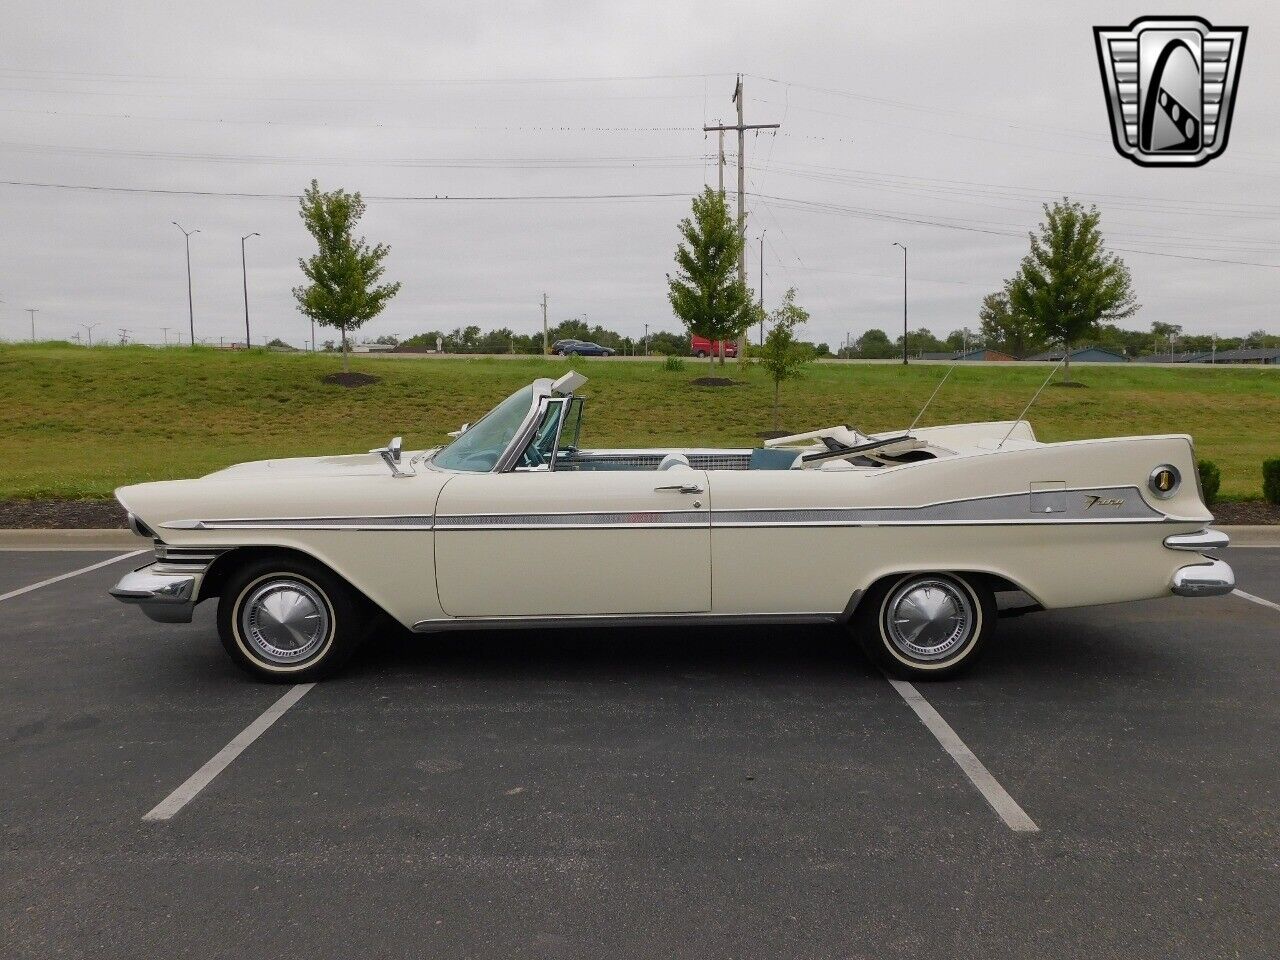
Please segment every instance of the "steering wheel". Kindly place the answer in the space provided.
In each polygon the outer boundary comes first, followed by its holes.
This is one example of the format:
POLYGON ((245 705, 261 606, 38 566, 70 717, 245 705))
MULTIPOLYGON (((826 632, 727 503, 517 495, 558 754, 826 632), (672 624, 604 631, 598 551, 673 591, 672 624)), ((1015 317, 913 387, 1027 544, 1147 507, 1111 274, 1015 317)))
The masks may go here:
POLYGON ((521 456, 521 465, 528 467, 537 467, 545 465, 546 460, 538 449, 536 443, 530 443, 521 456))

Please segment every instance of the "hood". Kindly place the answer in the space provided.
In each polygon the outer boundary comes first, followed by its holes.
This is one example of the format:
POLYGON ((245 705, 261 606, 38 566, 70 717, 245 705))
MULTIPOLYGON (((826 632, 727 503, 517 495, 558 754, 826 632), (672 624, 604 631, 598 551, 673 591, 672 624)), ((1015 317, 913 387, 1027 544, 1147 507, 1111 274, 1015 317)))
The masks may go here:
MULTIPOLYGON (((239 479, 253 477, 269 478, 354 476, 387 473, 387 468, 377 453, 274 459, 241 463, 206 475, 203 479, 239 479)), ((406 463, 420 451, 404 451, 401 459, 406 463)))

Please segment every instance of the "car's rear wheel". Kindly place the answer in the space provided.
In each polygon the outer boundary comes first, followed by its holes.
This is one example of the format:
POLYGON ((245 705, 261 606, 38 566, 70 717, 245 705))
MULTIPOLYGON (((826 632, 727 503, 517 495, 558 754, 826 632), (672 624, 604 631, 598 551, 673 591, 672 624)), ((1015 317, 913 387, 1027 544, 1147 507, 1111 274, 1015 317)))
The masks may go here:
POLYGON ((700 359, 706 358, 707 354, 704 350, 698 350, 695 354, 696 357, 700 359))
POLYGON ((359 645, 372 619, 367 603, 343 581, 321 565, 295 556, 259 558, 230 575, 223 587, 216 618, 223 647, 237 665, 255 678, 275 682, 298 682, 314 680, 330 674, 343 665, 359 645))
POLYGON ((971 665, 984 651, 997 621, 994 595, 980 578, 952 573, 914 573, 879 581, 860 602, 854 620, 855 635, 868 655, 888 672, 907 679, 931 679, 951 676, 971 665))

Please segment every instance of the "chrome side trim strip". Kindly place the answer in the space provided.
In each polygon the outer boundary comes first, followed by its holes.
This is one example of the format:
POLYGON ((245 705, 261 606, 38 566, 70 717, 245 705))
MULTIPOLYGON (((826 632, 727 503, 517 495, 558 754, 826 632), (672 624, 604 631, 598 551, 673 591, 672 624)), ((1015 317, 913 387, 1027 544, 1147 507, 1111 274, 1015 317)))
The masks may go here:
POLYGON ((1185 566, 1176 571, 1172 579, 1171 588, 1173 593, 1180 596, 1193 597, 1215 596, 1229 594, 1235 587, 1234 573, 1231 567, 1223 561, 1214 559, 1201 564, 1185 566))
POLYGON ((542 616, 530 617, 469 617, 430 619, 415 622, 412 632, 425 633, 459 630, 566 628, 586 628, 612 626, 731 625, 770 624, 797 624, 840 623, 844 617, 843 612, 825 613, 723 614, 699 613, 542 616))
POLYGON ((170 521, 161 526, 176 529, 304 529, 376 531, 385 530, 475 530, 533 529, 688 528, 709 525, 714 529, 767 527, 888 526, 929 525, 950 526, 1095 524, 1189 522, 1166 515, 1148 505, 1135 486, 1119 487, 1077 488, 1067 491, 1067 509, 1046 514, 1031 511, 1031 491, 899 507, 895 506, 835 508, 684 509, 663 511, 614 512, 590 511, 432 515, 397 515, 338 517, 230 518, 170 521))
POLYGON ((1194 533, 1176 534, 1165 538, 1163 542, 1166 547, 1177 550, 1202 551, 1226 548, 1230 542, 1229 536, 1221 531, 1209 529, 1205 529, 1194 533))
POLYGON ((645 527, 659 526, 666 527, 707 526, 710 522, 707 510, 688 509, 668 511, 575 513, 555 514, 504 514, 446 515, 436 518, 437 529, 520 529, 524 528, 645 527))

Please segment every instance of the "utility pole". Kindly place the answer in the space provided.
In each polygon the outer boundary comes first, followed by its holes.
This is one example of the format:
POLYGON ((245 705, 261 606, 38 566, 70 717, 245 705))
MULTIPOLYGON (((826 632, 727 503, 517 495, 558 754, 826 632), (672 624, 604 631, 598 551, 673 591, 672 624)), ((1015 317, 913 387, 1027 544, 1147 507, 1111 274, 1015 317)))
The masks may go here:
POLYGON ((194 346, 195 341, 194 332, 193 306, 189 239, 192 234, 200 232, 198 228, 188 231, 175 221, 171 221, 184 235, 186 247, 186 256, 188 287, 189 311, 189 318, 191 342, 194 346))
POLYGON ((79 324, 87 331, 88 345, 92 347, 92 329, 100 324, 96 322, 91 324, 79 324))
POLYGON ((245 242, 249 237, 261 236, 259 233, 255 232, 241 237, 242 259, 242 276, 244 299, 245 316, 246 336, 246 349, 250 348, 249 308, 247 292, 247 269, 245 255, 245 242))
POLYGON ((165 346, 169 345, 168 344, 167 337, 167 332, 170 327, 166 326, 161 327, 165 346))
POLYGON ((543 328, 544 350, 544 355, 549 354, 550 350, 547 315, 548 301, 545 291, 542 296, 542 310, 543 328))
POLYGON ((760 250, 759 254, 760 260, 759 276, 758 280, 759 286, 759 304, 761 313, 759 337, 760 339, 760 346, 763 347, 764 339, 764 310, 763 293, 764 271, 763 262, 764 258, 763 251, 764 236, 767 230, 762 230, 759 240, 759 246, 760 250))
POLYGON ((902 248, 903 254, 903 361, 903 365, 908 365, 908 356, 907 337, 908 331, 907 322, 907 247, 901 243, 895 242, 892 245, 902 248))
POLYGON ((649 356, 649 323, 644 323, 644 356, 649 356))
MULTIPOLYGON (((724 129, 722 125, 718 130, 718 191, 722 196, 724 193, 724 168, 725 164, 724 141, 724 129)), ((718 125, 721 122, 717 120, 718 125)))
POLYGON ((121 336, 120 342, 122 346, 123 345, 128 343, 128 339, 129 329, 125 328, 118 328, 120 332, 121 336))
POLYGON ((26 308, 26 312, 29 312, 31 323, 31 341, 35 342, 36 337, 35 326, 35 313, 40 312, 38 308, 26 308))
MULTIPOLYGON (((738 230, 740 242, 739 259, 739 281, 746 286, 745 249, 745 130, 774 129, 780 128, 780 124, 745 124, 744 119, 744 97, 742 75, 738 74, 732 101, 736 104, 737 114, 737 123, 733 125, 718 124, 713 126, 704 126, 704 132, 714 131, 736 130, 738 135, 738 185, 737 206, 738 230)), ((745 332, 739 339, 738 358, 740 362, 745 362, 745 332)))

